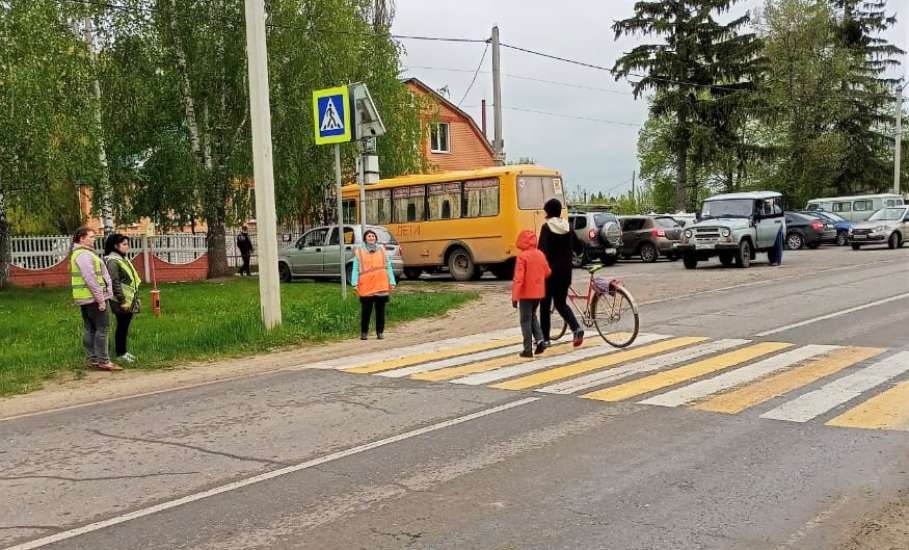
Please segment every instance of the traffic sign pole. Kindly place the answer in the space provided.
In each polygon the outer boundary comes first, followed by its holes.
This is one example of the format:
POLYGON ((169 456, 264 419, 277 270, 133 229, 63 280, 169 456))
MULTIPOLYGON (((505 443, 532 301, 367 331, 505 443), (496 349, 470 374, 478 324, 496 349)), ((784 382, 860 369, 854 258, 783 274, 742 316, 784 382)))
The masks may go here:
POLYGON ((338 222, 337 226, 338 232, 339 260, 342 295, 342 299, 346 299, 347 295, 347 287, 345 253, 344 230, 342 187, 341 162, 340 159, 340 145, 336 143, 334 146, 335 168, 338 214, 338 222))

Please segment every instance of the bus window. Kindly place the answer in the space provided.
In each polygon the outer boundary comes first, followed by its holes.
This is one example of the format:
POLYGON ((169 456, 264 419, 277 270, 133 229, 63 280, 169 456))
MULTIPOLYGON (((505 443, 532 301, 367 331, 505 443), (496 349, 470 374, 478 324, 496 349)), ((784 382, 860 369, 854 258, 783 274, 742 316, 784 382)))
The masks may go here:
POLYGON ((546 199, 543 187, 543 178, 538 176, 522 176, 517 179, 518 208, 524 210, 541 210, 546 199))
POLYGON ((344 223, 356 223, 356 204, 354 200, 344 200, 342 204, 342 208, 344 223))
POLYGON ((559 199, 563 206, 565 202, 564 199, 561 178, 555 177, 542 177, 542 183, 544 199, 544 203, 550 199, 555 198, 559 199))
POLYGON ((834 202, 833 205, 833 213, 845 212, 849 212, 852 210, 852 206, 850 202, 834 202))
POLYGON ((855 201, 853 207, 854 211, 868 211, 873 210, 873 201, 869 200, 861 200, 855 201))
POLYGON ((485 179, 465 182, 463 191, 465 217, 477 217, 496 216, 499 212, 499 179, 485 179))
POLYGON ((402 223, 422 221, 425 219, 425 186, 415 186, 399 188, 393 190, 394 205, 393 212, 393 223, 402 223))
POLYGON ((462 217, 461 183, 448 183, 446 184, 433 184, 428 187, 429 220, 452 219, 458 219, 462 217))
POLYGON ((391 222, 391 190, 366 191, 366 205, 367 223, 379 225, 385 225, 391 222))

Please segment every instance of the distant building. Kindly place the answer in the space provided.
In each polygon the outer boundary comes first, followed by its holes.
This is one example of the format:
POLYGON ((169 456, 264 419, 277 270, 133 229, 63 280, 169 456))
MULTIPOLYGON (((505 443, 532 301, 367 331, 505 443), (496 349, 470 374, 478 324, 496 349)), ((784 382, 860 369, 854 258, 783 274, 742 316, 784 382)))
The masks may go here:
POLYGON ((442 171, 463 170, 495 166, 494 151, 491 144, 471 116, 426 84, 416 78, 410 78, 404 82, 412 92, 431 101, 433 107, 421 114, 421 118, 425 124, 425 139, 423 152, 433 169, 442 171))

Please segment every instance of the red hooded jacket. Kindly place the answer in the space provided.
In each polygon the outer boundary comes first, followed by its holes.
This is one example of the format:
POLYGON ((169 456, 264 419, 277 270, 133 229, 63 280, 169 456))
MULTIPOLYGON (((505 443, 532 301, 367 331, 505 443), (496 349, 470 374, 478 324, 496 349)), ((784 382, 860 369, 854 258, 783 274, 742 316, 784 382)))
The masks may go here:
POLYGON ((516 246, 522 252, 517 256, 513 280, 512 295, 512 301, 542 299, 545 295, 545 280, 551 275, 551 270, 544 254, 537 247, 537 238, 534 232, 530 230, 524 230, 518 236, 516 246))

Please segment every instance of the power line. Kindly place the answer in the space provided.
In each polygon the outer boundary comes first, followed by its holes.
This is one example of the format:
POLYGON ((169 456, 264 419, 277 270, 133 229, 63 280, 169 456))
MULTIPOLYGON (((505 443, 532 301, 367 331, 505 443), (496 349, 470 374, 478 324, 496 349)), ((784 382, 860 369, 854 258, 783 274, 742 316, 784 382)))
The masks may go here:
MULTIPOLYGON (((503 106, 503 109, 521 112, 537 114, 554 117, 581 120, 600 123, 612 125, 617 125, 638 128, 642 126, 640 124, 589 117, 578 115, 567 114, 517 107, 507 106, 503 106)), ((477 105, 464 106, 465 109, 481 107, 477 105)))
POLYGON ((471 90, 475 83, 482 67, 489 49, 489 45, 488 41, 482 55, 479 63, 471 81, 467 89, 461 99, 458 103, 459 108, 471 90))
MULTIPOLYGON (((614 89, 593 86, 562 81, 544 79, 522 75, 503 73, 504 77, 567 87, 613 94, 633 96, 633 93, 614 89)), ((404 68, 404 70, 416 69, 425 70, 432 70, 465 73, 474 73, 473 69, 461 69, 453 68, 415 65, 404 68)), ((483 74, 490 74, 490 71, 479 71, 483 74)))

